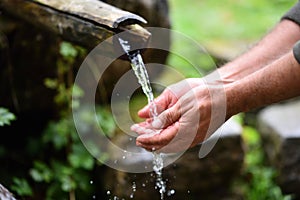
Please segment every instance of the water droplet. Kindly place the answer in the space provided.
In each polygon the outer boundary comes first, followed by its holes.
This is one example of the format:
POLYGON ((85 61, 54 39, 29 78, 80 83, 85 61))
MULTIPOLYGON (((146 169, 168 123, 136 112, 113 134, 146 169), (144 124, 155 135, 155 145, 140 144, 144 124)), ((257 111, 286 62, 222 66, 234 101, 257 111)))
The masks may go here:
POLYGON ((130 195, 131 200, 134 196, 133 194, 130 194, 130 195))
POLYGON ((187 193, 190 194, 190 190, 188 190, 187 193))
POLYGON ((109 190, 106 192, 108 196, 109 194, 110 196, 111 192, 109 190))
POLYGON ((169 190, 167 194, 169 196, 173 195, 174 193, 175 195, 175 190, 173 189, 171 190, 169 190))
POLYGON ((93 180, 90 180, 90 184, 93 184, 93 180))
POLYGON ((118 200, 120 199, 116 196, 114 196, 114 200, 118 200))
POLYGON ((136 190, 136 183, 134 181, 132 184, 132 189, 134 193, 136 190))

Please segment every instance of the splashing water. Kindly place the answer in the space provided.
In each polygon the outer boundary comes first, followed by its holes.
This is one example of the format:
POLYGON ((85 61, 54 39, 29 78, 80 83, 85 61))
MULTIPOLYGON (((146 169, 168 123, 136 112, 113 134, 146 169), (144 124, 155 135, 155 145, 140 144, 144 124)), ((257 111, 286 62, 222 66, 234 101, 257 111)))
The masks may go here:
POLYGON ((137 77, 138 81, 141 86, 143 91, 147 98, 149 106, 150 106, 150 113, 152 117, 156 117, 158 115, 156 106, 154 102, 154 97, 149 79, 148 73, 142 58, 141 54, 137 51, 131 54, 129 53, 130 49, 130 44, 129 46, 128 41, 123 40, 119 38, 120 43, 129 58, 131 62, 131 65, 136 77, 137 77))
POLYGON ((161 200, 165 199, 164 198, 164 194, 166 191, 166 184, 164 180, 163 179, 162 174, 163 164, 163 160, 162 155, 155 152, 153 152, 153 169, 156 174, 156 187, 154 188, 158 189, 161 196, 161 200))
MULTIPOLYGON (((123 49, 126 53, 131 62, 131 65, 140 85, 141 85, 143 92, 146 96, 148 101, 148 103, 150 110, 150 114, 152 118, 154 118, 158 116, 157 109, 156 105, 154 101, 154 97, 147 70, 143 61, 141 54, 137 51, 131 54, 129 53, 130 51, 130 47, 129 42, 119 38, 119 41, 123 49)), ((164 194, 166 191, 166 184, 162 177, 163 161, 162 155, 153 151, 152 153, 153 155, 153 169, 156 175, 156 183, 155 188, 159 190, 160 195, 161 199, 162 200, 164 199, 164 194)), ((157 130, 156 133, 158 134, 161 130, 157 130)))
POLYGON ((132 194, 131 192, 130 197, 131 199, 134 198, 134 194, 136 191, 136 184, 134 181, 132 184, 132 194))

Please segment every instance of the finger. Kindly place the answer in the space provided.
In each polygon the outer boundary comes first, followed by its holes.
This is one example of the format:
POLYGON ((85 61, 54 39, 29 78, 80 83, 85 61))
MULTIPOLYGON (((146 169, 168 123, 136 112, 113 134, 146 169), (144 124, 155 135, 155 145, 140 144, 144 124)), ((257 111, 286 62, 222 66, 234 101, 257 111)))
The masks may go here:
POLYGON ((145 145, 141 143, 137 141, 136 140, 136 145, 150 152, 151 152, 155 151, 156 147, 148 145, 149 146, 143 146, 145 145))
POLYGON ((150 134, 144 134, 137 137, 136 142, 137 145, 142 147, 146 149, 152 149, 154 148, 156 150, 160 149, 169 143, 176 135, 179 129, 179 124, 178 122, 174 124, 161 131, 160 133, 155 133, 154 131, 150 134))
MULTIPOLYGON (((166 109, 174 105, 177 100, 177 99, 173 93, 168 89, 166 89, 161 95, 157 97, 154 101, 155 104, 157 109, 157 113, 159 114, 166 109)), ((148 118, 153 116, 150 116, 150 107, 151 106, 147 105, 146 106, 142 108, 142 109, 138 111, 138 116, 142 118, 148 118)))
MULTIPOLYGON (((157 143, 150 143, 148 144, 140 142, 140 140, 138 140, 136 141, 136 145, 141 147, 147 150, 147 151, 154 152, 154 151, 160 153, 171 153, 176 152, 176 147, 174 146, 173 145, 170 149, 169 147, 169 143, 168 143, 170 139, 168 139, 164 142, 165 141, 161 140, 157 143)), ((167 132, 166 134, 168 134, 167 132)))
POLYGON ((135 131, 138 127, 142 127, 150 129, 153 128, 151 124, 153 120, 152 118, 149 118, 144 121, 139 123, 134 124, 130 127, 132 131, 135 131))
POLYGON ((149 129, 149 127, 150 125, 137 124, 133 124, 135 125, 131 126, 131 130, 138 134, 138 135, 147 134, 157 133, 157 130, 153 131, 155 130, 149 129))
POLYGON ((137 126, 139 126, 147 128, 152 128, 151 124, 153 120, 154 119, 146 119, 145 121, 138 123, 132 125, 131 128, 133 128, 137 126))
POLYGON ((180 103, 176 103, 173 107, 169 108, 168 109, 164 111, 156 117, 153 120, 151 124, 154 129, 162 129, 171 125, 175 123, 180 117, 181 116, 180 103))
POLYGON ((183 152, 187 150, 193 146, 194 146, 193 142, 190 138, 186 138, 187 137, 189 136, 185 135, 185 138, 179 136, 182 133, 177 133, 177 134, 168 145, 164 146, 164 147, 159 149, 159 152, 164 153, 176 153, 183 152))
POLYGON ((148 112, 150 112, 149 105, 146 105, 146 106, 139 110, 138 112, 138 116, 142 118, 149 118, 150 117, 150 113, 148 112))

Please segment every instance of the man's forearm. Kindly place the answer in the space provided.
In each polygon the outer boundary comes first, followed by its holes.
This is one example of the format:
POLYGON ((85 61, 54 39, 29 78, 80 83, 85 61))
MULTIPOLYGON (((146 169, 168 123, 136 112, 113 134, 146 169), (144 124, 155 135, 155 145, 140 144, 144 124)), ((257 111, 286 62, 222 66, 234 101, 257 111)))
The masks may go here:
POLYGON ((228 116, 236 114, 240 112, 248 111, 259 107, 291 98, 295 97, 300 95, 300 65, 295 59, 293 55, 292 50, 279 59, 265 67, 240 80, 226 86, 226 90, 228 109, 228 116))
POLYGON ((286 53, 291 49, 296 41, 300 40, 300 29, 299 25, 289 20, 283 20, 277 24, 273 30, 248 51, 222 67, 218 71, 221 77, 222 81, 227 82, 233 82, 251 74, 256 71, 266 66, 286 53))

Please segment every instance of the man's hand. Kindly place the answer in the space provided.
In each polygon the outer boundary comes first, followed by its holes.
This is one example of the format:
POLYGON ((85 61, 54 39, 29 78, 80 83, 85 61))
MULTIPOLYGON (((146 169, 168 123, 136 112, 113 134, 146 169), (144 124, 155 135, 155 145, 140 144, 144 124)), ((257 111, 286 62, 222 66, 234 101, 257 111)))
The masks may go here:
MULTIPOLYGON (((155 99, 155 103, 157 107, 157 111, 159 115, 162 111, 163 111, 173 106, 178 100, 181 97, 189 91, 194 88, 200 85, 204 84, 202 79, 198 78, 188 78, 177 83, 169 86, 163 92, 160 96, 155 99)), ((151 118, 154 116, 150 116, 150 112, 149 105, 147 105, 138 112, 138 116, 142 118, 151 118)))
POLYGON ((143 122, 132 126, 131 129, 141 135, 136 139, 136 144, 150 151, 158 150, 162 152, 176 152, 183 151, 203 141, 207 138, 220 126, 225 122, 226 101, 223 87, 215 85, 205 85, 203 79, 189 79, 171 86, 162 93, 155 101, 158 108, 159 115, 153 119, 149 117, 149 107, 147 106, 138 112, 139 116, 147 119, 143 122))

